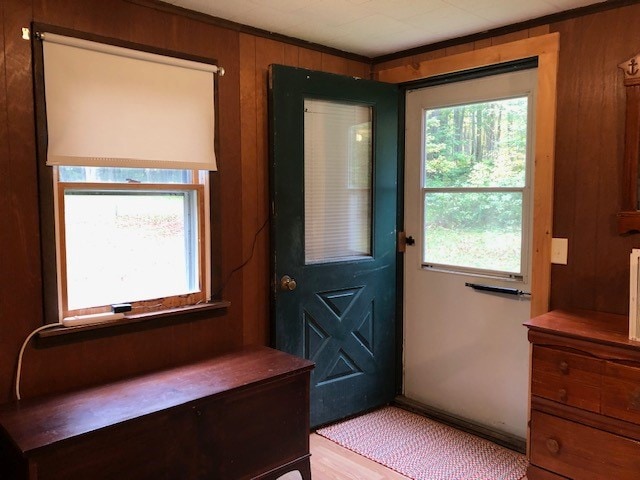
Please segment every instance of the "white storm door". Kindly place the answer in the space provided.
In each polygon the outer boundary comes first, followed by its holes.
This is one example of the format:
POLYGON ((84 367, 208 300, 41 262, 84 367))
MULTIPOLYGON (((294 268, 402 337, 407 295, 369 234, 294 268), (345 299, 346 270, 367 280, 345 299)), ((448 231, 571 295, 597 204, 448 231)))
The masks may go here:
POLYGON ((490 429, 524 439, 527 427, 529 346, 523 322, 529 318, 530 298, 516 292, 530 292, 531 265, 532 195, 535 88, 538 70, 531 69, 437 86, 411 90, 406 93, 405 231, 417 241, 406 249, 404 272, 404 394, 407 398, 490 429), (502 288, 517 294, 487 292, 470 288, 467 284, 502 288))

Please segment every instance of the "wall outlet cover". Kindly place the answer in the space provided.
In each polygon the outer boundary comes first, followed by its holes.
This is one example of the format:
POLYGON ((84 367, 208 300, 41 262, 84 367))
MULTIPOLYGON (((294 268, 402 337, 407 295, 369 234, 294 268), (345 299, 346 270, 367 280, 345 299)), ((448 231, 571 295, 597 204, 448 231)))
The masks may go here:
POLYGON ((551 263, 556 264, 567 265, 568 257, 568 238, 552 238, 551 259, 551 263))

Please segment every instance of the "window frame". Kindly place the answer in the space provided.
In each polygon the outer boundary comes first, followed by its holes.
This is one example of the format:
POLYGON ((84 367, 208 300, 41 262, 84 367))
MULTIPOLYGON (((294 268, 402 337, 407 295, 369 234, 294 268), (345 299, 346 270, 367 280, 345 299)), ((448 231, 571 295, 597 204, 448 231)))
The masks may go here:
POLYGON ((131 299, 132 313, 145 313, 164 310, 168 308, 182 307, 206 302, 210 293, 209 270, 206 262, 207 254, 205 242, 206 236, 206 230, 209 224, 205 216, 204 202, 206 197, 207 185, 198 181, 198 171, 192 171, 191 183, 167 183, 61 182, 58 177, 57 167, 54 167, 53 179, 56 210, 56 246, 58 262, 58 286, 60 318, 78 315, 82 315, 106 312, 110 311, 110 305, 98 305, 90 307, 75 309, 68 309, 68 292, 66 236, 65 221, 65 195, 68 190, 94 192, 105 191, 124 192, 128 191, 135 192, 151 191, 156 192, 195 191, 197 195, 197 239, 198 249, 197 256, 198 274, 197 278, 198 282, 197 291, 185 294, 180 294, 141 300, 131 299))
POLYGON ((523 187, 462 187, 458 188, 426 187, 422 187, 423 211, 423 229, 426 233, 425 211, 426 197, 428 193, 520 193, 522 197, 521 253, 520 256, 520 272, 515 272, 486 269, 475 267, 430 262, 425 259, 426 251, 426 241, 423 241, 421 257, 422 255, 422 260, 421 264, 423 268, 454 273, 461 273, 469 275, 494 277, 510 279, 521 281, 526 278, 527 263, 526 258, 528 254, 528 241, 529 233, 527 229, 529 214, 529 195, 527 194, 528 186, 523 187))
MULTIPOLYGON (((531 227, 533 193, 532 188, 532 171, 535 160, 534 146, 535 128, 536 85, 532 89, 492 95, 478 95, 469 100, 453 102, 437 101, 427 107, 423 108, 422 119, 421 175, 420 179, 421 185, 422 199, 420 208, 422 231, 420 235, 421 261, 421 268, 428 270, 457 274, 501 279, 527 283, 529 279, 529 273, 530 267, 528 259, 531 246, 531 227), (519 98, 527 97, 527 134, 525 179, 523 187, 426 187, 426 115, 428 110, 519 98), (425 261, 426 247, 426 193, 450 193, 460 192, 465 193, 500 192, 522 192, 522 210, 520 272, 511 272, 464 266, 437 263, 425 261)), ((456 80, 463 82, 509 73, 498 70, 494 74, 464 77, 456 80)), ((425 85, 417 88, 428 88, 457 82, 453 80, 449 82, 442 82, 434 81, 432 85, 425 85)), ((521 70, 528 70, 533 67, 528 67, 521 70)))
MULTIPOLYGON (((57 254, 56 223, 58 195, 54 186, 54 168, 46 165, 47 147, 47 127, 44 76, 44 61, 42 44, 35 32, 42 31, 163 55, 199 62, 217 64, 216 59, 193 55, 120 40, 33 21, 31 25, 32 58, 34 85, 34 98, 36 133, 36 147, 40 236, 40 250, 42 270, 42 307, 44 324, 58 324, 62 318, 60 314, 62 306, 60 296, 59 259, 57 254)), ((206 297, 191 304, 182 306, 169 302, 160 309, 141 308, 139 312, 130 312, 134 320, 173 317, 182 319, 185 315, 200 318, 194 310, 227 308, 231 303, 221 298, 222 288, 221 268, 222 262, 221 248, 222 244, 220 199, 221 193, 219 172, 221 167, 219 152, 219 75, 214 75, 215 121, 215 141, 214 148, 217 154, 218 172, 199 171, 200 182, 208 185, 198 203, 202 205, 202 223, 204 230, 199 255, 205 255, 203 263, 208 266, 203 285, 209 285, 204 290, 206 297)), ((178 184, 171 184, 174 190, 178 184)), ((155 299, 149 303, 157 304, 155 299)), ((146 184, 134 184, 138 187, 146 184)), ((101 188, 108 184, 100 184, 101 188)))

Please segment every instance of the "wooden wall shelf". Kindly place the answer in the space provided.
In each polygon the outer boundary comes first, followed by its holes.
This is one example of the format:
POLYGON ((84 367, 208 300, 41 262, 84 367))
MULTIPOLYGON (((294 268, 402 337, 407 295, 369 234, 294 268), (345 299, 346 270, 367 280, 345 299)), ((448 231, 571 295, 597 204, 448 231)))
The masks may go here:
POLYGON ((617 216, 618 229, 618 233, 622 234, 631 233, 640 233, 640 211, 627 211, 625 212, 619 212, 617 216))
POLYGON ((638 175, 640 158, 640 69, 638 69, 640 54, 618 65, 624 72, 624 83, 626 94, 624 146, 623 174, 621 188, 622 193, 621 204, 621 211, 618 215, 618 230, 620 234, 640 232, 640 214, 638 200, 639 179, 638 175))

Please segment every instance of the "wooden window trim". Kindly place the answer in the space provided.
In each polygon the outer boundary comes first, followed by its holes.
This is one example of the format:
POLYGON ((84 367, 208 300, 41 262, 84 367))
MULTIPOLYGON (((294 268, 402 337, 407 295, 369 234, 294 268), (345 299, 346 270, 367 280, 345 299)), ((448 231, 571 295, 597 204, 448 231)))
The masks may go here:
POLYGON ((205 233, 206 223, 204 202, 205 186, 195 181, 198 177, 198 172, 193 170, 191 183, 180 184, 158 183, 151 184, 133 183, 115 183, 57 182, 57 174, 54 172, 55 183, 54 189, 57 197, 56 208, 56 221, 58 229, 59 240, 56 247, 59 260, 59 281, 61 313, 62 318, 75 315, 83 315, 106 312, 110 311, 110 305, 105 305, 73 310, 69 310, 67 300, 67 280, 65 228, 64 205, 65 190, 79 190, 94 191, 98 190, 127 191, 137 192, 144 191, 168 192, 179 191, 197 191, 198 227, 198 291, 191 293, 131 302, 132 310, 132 315, 142 314, 196 305, 207 302, 207 288, 206 275, 210 272, 206 270, 205 233))
MULTIPOLYGON (((224 315, 231 302, 224 300, 173 308, 155 312, 133 314, 115 322, 68 327, 60 326, 53 327, 39 332, 38 337, 42 339, 57 338, 63 341, 73 341, 84 338, 92 338, 125 332, 136 331, 147 328, 207 318, 224 315)), ((42 345, 48 345, 51 343, 47 342, 42 345)))

